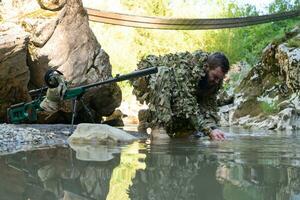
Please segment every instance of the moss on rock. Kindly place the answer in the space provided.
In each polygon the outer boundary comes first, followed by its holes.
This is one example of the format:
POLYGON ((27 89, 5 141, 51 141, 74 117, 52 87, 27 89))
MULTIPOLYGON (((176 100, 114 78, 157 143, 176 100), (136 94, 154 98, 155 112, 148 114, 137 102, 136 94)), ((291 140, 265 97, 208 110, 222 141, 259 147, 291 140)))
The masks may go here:
POLYGON ((260 106, 256 106, 260 103, 255 99, 257 98, 251 98, 247 100, 242 104, 241 104, 235 112, 233 116, 234 119, 240 118, 249 115, 251 117, 257 116, 258 115, 262 113, 262 110, 260 106))
POLYGON ((290 40, 289 40, 287 44, 288 47, 295 48, 300 48, 300 38, 295 38, 290 40))

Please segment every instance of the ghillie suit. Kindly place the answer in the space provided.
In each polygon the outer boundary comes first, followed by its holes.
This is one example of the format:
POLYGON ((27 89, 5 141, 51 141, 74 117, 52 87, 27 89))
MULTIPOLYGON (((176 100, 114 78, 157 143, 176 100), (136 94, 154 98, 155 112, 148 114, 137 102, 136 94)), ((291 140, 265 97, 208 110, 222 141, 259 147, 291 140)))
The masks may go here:
POLYGON ((137 79, 131 83, 134 88, 133 92, 136 96, 138 101, 148 104, 149 110, 141 110, 139 114, 140 125, 139 126, 140 129, 145 129, 149 127, 164 127, 169 135, 178 137, 188 135, 193 132, 198 131, 202 132, 208 136, 218 123, 216 96, 221 85, 211 89, 207 89, 205 80, 207 79, 205 68, 208 54, 201 51, 196 51, 192 53, 186 52, 173 54, 169 54, 162 56, 156 56, 150 55, 140 61, 138 64, 139 69, 147 68, 157 66, 159 70, 157 74, 137 79))

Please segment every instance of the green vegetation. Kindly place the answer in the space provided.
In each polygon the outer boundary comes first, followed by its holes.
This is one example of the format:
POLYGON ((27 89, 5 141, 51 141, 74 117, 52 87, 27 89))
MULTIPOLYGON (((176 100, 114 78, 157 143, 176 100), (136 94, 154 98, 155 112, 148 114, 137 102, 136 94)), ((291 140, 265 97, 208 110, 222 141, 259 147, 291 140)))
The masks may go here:
POLYGON ((298 39, 292 39, 288 41, 288 46, 290 47, 294 47, 299 48, 300 46, 300 38, 296 38, 298 39))
POLYGON ((269 103, 267 102, 260 102, 260 108, 262 109, 263 113, 268 115, 270 114, 274 114, 279 112, 278 103, 276 102, 269 103))
MULTIPOLYGON (((293 19, 248 27, 231 29, 211 30, 206 31, 200 30, 186 31, 188 30, 158 30, 122 27, 96 23, 91 22, 91 26, 104 50, 110 55, 110 60, 113 67, 113 73, 127 73, 135 69, 139 60, 145 56, 151 54, 159 55, 169 53, 183 51, 192 51, 199 49, 212 52, 215 51, 223 51, 229 58, 231 64, 241 61, 244 61, 252 65, 257 62, 263 49, 276 38, 281 38, 285 36, 285 32, 292 29, 295 25, 299 24, 299 17, 293 19)), ((263 13, 253 6, 249 5, 241 6, 231 0, 210 0, 204 5, 199 5, 199 1, 190 1, 180 0, 176 1, 166 0, 120 0, 119 5, 125 13, 149 16, 182 17, 198 18, 201 17, 217 18, 228 17, 238 17, 258 15, 263 13), (201 12, 195 8, 201 8, 210 6, 201 12), (198 13, 204 13, 204 16, 198 13)), ((274 0, 268 7, 265 14, 285 11, 299 8, 300 0, 274 0)), ((122 84, 125 99, 131 92, 129 84, 122 84)), ((101 9, 104 10, 109 7, 109 1, 101 3, 101 9)), ((300 44, 298 42, 290 41, 292 46, 300 44)))
MULTIPOLYGON (((207 35, 206 49, 209 51, 223 51, 229 58, 232 64, 238 61, 245 61, 252 65, 257 62, 260 56, 262 51, 268 43, 269 44, 276 37, 282 38, 285 34, 285 32, 290 30, 297 24, 299 24, 299 19, 295 19, 259 25, 248 27, 233 29, 220 30, 214 31, 209 31, 206 33, 207 35), (209 41, 214 41, 213 43, 209 41)), ((255 7, 251 6, 240 7, 233 3, 226 4, 227 0, 223 0, 221 6, 223 6, 221 17, 239 17, 256 15, 260 14, 255 7)), ((269 5, 269 13, 273 13, 280 12, 296 8, 299 4, 299 2, 291 3, 291 1, 277 0, 269 5)))

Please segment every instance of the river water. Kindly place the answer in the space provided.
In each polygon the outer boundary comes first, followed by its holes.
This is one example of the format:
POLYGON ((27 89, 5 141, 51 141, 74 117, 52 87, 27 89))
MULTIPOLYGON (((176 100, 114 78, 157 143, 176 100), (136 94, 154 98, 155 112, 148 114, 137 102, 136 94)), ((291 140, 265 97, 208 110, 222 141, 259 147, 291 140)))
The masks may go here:
POLYGON ((184 199, 188 200, 199 199, 216 200, 220 199, 233 200, 263 199, 294 200, 300 199, 300 132, 292 132, 274 133, 262 131, 248 131, 236 129, 229 129, 226 140, 221 142, 213 142, 206 139, 197 139, 193 138, 158 141, 154 142, 148 141, 140 141, 129 145, 116 147, 98 146, 88 146, 58 147, 17 153, 0 157, 0 200, 46 200, 50 199, 79 200, 99 199, 122 200, 175 200, 184 199))

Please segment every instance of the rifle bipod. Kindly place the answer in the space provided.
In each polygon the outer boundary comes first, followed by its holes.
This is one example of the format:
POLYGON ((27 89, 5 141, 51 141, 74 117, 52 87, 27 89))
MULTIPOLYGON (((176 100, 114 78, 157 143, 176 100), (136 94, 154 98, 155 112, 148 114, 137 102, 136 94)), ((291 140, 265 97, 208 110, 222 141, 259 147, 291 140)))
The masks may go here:
POLYGON ((74 131, 74 122, 76 117, 77 111, 77 107, 78 101, 81 103, 85 111, 86 111, 90 118, 93 123, 95 123, 95 121, 90 110, 87 105, 83 101, 81 96, 78 96, 78 97, 72 100, 72 112, 71 127, 70 134, 68 135, 72 135, 74 131))

